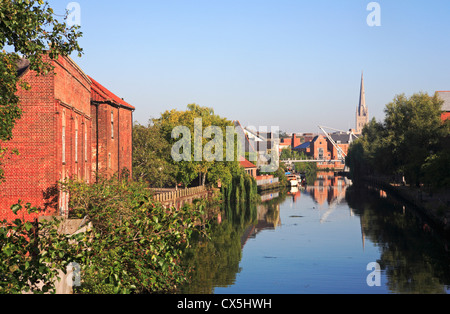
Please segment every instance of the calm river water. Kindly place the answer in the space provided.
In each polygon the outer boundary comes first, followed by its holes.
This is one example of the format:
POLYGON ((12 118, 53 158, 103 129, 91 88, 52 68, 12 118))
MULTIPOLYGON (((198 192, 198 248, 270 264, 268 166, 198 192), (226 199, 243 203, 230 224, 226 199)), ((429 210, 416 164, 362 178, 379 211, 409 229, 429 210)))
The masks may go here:
POLYGON ((228 212, 221 222, 212 227, 210 240, 201 240, 190 252, 187 262, 196 269, 192 283, 182 289, 181 293, 194 294, 367 294, 408 293, 450 293, 450 262, 449 243, 412 209, 381 191, 357 188, 346 179, 329 174, 321 173, 314 185, 305 189, 276 192, 262 196, 263 203, 253 206, 239 206, 228 212), (380 265, 380 272, 371 266, 380 265))

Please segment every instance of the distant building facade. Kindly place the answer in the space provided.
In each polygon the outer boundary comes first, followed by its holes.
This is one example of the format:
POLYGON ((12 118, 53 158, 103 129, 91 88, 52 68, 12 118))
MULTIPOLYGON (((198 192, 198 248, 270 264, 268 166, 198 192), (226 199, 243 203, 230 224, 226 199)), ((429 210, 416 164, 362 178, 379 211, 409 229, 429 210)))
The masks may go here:
MULTIPOLYGON (((95 182, 98 173, 104 170, 107 176, 126 168, 131 172, 131 160, 132 140, 131 135, 133 107, 118 100, 117 96, 105 91, 98 98, 95 93, 103 92, 98 84, 83 72, 73 60, 67 57, 52 61, 55 74, 37 76, 25 66, 19 69, 18 74, 32 86, 30 91, 19 89, 18 94, 23 112, 22 118, 18 120, 13 131, 13 140, 1 144, 4 147, 18 150, 21 155, 12 157, 4 161, 5 182, 0 185, 0 219, 14 219, 10 210, 11 206, 21 200, 45 211, 43 215, 55 215, 68 216, 69 195, 59 188, 58 182, 74 177, 87 183, 95 182), (98 153, 97 147, 102 147, 102 152, 98 153), (110 136, 114 132, 114 142, 110 136)), ((31 218, 22 212, 20 218, 31 218)))
POLYGON ((244 158, 243 157, 240 161, 240 166, 243 168, 245 172, 255 178, 257 177, 257 170, 258 170, 257 166, 246 159, 244 158))
POLYGON ((340 169, 345 167, 344 159, 348 152, 349 147, 356 137, 352 132, 335 132, 327 136, 323 135, 317 135, 310 141, 301 144, 293 149, 293 150, 306 155, 310 159, 317 161, 318 168, 326 169, 340 169))
POLYGON ((437 94, 444 102, 443 106, 442 107, 442 112, 441 117, 442 121, 450 120, 450 91, 438 91, 437 94))

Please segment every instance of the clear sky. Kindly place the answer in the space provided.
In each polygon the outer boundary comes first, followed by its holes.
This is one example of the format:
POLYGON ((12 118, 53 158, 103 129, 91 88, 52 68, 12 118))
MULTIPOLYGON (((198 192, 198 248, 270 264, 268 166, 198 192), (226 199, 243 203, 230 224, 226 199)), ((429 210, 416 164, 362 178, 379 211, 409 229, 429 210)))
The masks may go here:
MULTIPOLYGON (((371 116, 381 120, 384 116, 383 109, 397 94, 404 93, 408 95, 421 91, 431 94, 439 90, 450 90, 450 2, 446 0, 391 0, 377 1, 381 8, 381 26, 369 27, 367 21, 369 0, 171 0, 122 1, 109 0, 79 0, 81 15, 83 58, 73 57, 86 73, 137 108, 134 119, 143 125, 152 117, 159 117, 162 112, 174 108, 184 110, 188 104, 193 103, 214 108, 216 113, 233 120, 240 120, 243 125, 264 126, 277 126, 288 132, 318 132, 317 124, 344 130, 355 127, 355 114, 359 99, 361 72, 364 71, 367 103, 371 116)), ((63 13, 69 0, 48 0, 57 13, 63 13)))

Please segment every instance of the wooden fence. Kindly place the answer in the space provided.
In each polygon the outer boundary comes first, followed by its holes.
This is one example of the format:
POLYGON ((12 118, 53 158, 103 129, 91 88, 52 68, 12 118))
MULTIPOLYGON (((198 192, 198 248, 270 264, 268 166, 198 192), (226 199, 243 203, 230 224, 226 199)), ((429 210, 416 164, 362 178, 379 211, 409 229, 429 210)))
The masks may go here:
POLYGON ((176 200, 182 198, 191 196, 207 192, 207 188, 204 186, 198 186, 200 187, 195 187, 186 189, 182 189, 174 190, 170 192, 165 192, 158 194, 155 195, 154 198, 157 201, 162 203, 175 201, 176 200))

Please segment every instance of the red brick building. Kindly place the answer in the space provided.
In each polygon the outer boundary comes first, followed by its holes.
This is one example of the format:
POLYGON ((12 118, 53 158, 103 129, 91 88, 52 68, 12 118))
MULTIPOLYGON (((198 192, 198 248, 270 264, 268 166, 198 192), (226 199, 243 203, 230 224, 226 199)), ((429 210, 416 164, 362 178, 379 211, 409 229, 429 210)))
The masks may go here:
POLYGON ((132 138, 133 112, 135 108, 112 93, 92 78, 90 78, 92 82, 92 87, 91 116, 93 117, 92 148, 93 172, 110 176, 125 169, 132 172, 132 138))
MULTIPOLYGON (((28 91, 20 89, 18 93, 23 111, 22 117, 17 123, 13 131, 13 139, 1 146, 18 150, 20 154, 4 161, 5 181, 0 186, 0 219, 12 219, 10 207, 19 200, 45 210, 44 215, 68 215, 68 195, 58 188, 58 182, 71 177, 90 183, 95 181, 97 172, 113 173, 125 168, 131 170, 131 133, 133 108, 94 81, 81 70, 70 58, 61 57, 56 61, 52 61, 55 67, 54 74, 39 76, 25 68, 21 69, 20 74, 24 80, 30 83, 32 89, 28 91), (110 136, 114 131, 114 140, 110 136), (96 94, 102 92, 101 96, 96 94)), ((27 218, 25 214, 19 216, 27 218)))
POLYGON ((345 167, 344 158, 348 152, 349 146, 356 137, 350 132, 338 132, 329 134, 331 140, 325 136, 321 135, 316 136, 310 141, 302 144, 292 149, 300 153, 304 153, 313 160, 317 160, 317 166, 322 169, 329 168, 333 168, 340 169, 345 167), (339 147, 339 150, 336 148, 339 147))
POLYGON ((243 157, 240 161, 240 165, 243 169, 244 167, 245 172, 255 178, 257 177, 257 166, 255 165, 251 162, 244 158, 243 157))

